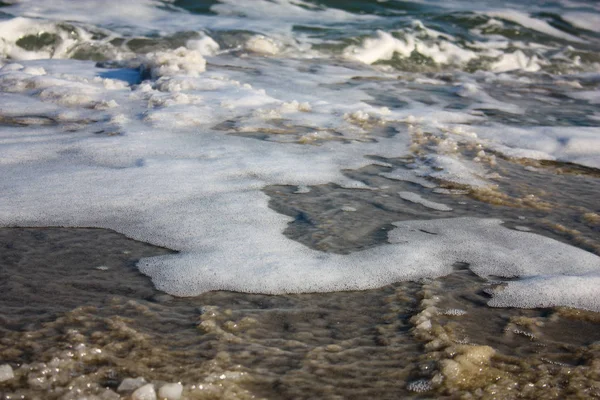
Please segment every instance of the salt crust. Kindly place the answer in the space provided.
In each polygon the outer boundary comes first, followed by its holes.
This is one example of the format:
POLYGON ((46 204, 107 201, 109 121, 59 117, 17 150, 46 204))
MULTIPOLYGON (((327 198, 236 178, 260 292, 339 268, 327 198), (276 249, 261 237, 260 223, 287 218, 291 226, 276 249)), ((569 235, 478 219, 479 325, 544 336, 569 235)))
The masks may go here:
MULTIPOLYGON (((499 220, 466 218, 399 222, 389 234, 390 244, 349 255, 328 254, 312 250, 281 235, 290 219, 269 209, 268 198, 261 190, 265 185, 278 184, 305 186, 333 182, 348 187, 360 188, 366 185, 349 179, 340 171, 363 167, 373 162, 363 156, 400 157, 407 154, 410 140, 405 134, 363 142, 327 142, 319 146, 275 143, 227 135, 210 127, 227 119, 246 120, 257 107, 285 107, 289 119, 307 120, 306 113, 323 125, 340 129, 349 125, 343 115, 361 110, 373 116, 379 111, 360 102, 350 88, 347 96, 321 90, 318 99, 309 95, 312 82, 307 78, 304 88, 298 85, 293 95, 300 96, 294 104, 308 103, 310 107, 287 108, 295 99, 269 86, 271 77, 264 73, 247 84, 233 78, 241 75, 193 71, 186 79, 195 82, 189 92, 161 92, 157 88, 173 80, 181 81, 189 70, 178 66, 177 77, 166 75, 132 89, 95 79, 98 72, 87 63, 73 61, 29 63, 0 70, 0 88, 11 93, 13 107, 26 113, 31 102, 39 102, 49 108, 44 110, 63 123, 79 119, 96 121, 93 127, 66 134, 56 127, 17 128, 1 126, 0 226, 91 226, 113 229, 139 240, 179 250, 179 254, 140 260, 139 269, 151 277, 157 288, 182 297, 217 289, 270 293, 325 291, 375 288, 400 280, 434 277, 451 273, 453 262, 467 262, 478 276, 527 277, 535 282, 548 290, 540 294, 512 285, 518 295, 501 297, 504 305, 538 304, 548 295, 555 304, 572 305, 572 295, 564 296, 556 279, 586 275, 585 285, 599 278, 600 258, 584 251, 538 235, 503 228, 499 220), (127 105, 118 109, 98 109, 89 106, 105 101, 127 105), (39 76, 23 72, 27 67, 43 67, 47 75, 39 76), (98 135, 87 131, 101 129, 105 131, 119 130, 119 135, 98 135), (172 95, 173 102, 155 102, 152 98, 172 95), (86 95, 77 101, 64 101, 70 96, 86 95), (197 118, 174 129, 178 122, 197 118), (182 101, 196 95, 197 102, 182 101)), ((459 160, 433 155, 428 166, 443 167, 449 177, 459 160)), ((577 302, 586 308, 598 308, 593 291, 579 290, 577 302)), ((330 76, 340 79, 345 69, 339 68, 330 76)), ((385 118, 400 118, 393 111, 385 118)))

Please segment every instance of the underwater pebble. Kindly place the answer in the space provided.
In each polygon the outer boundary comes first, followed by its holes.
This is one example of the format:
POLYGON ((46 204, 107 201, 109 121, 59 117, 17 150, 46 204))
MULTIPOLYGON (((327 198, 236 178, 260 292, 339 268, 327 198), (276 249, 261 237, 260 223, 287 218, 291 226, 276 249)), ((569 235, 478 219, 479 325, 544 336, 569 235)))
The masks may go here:
POLYGON ((158 394, 160 399, 175 400, 181 399, 180 398, 183 390, 183 386, 179 383, 169 383, 164 385, 159 389, 158 394))
POLYGON ((131 395, 132 400, 156 400, 157 398, 155 390, 153 384, 147 384, 143 386, 134 391, 135 392, 131 395))
POLYGON ((125 378, 121 383, 117 389, 118 392, 122 392, 131 391, 135 390, 146 384, 147 382, 143 377, 139 377, 137 378, 125 378))
POLYGON ((3 382, 14 378, 14 375, 13 370, 11 366, 7 364, 5 364, 0 366, 0 382, 3 382))

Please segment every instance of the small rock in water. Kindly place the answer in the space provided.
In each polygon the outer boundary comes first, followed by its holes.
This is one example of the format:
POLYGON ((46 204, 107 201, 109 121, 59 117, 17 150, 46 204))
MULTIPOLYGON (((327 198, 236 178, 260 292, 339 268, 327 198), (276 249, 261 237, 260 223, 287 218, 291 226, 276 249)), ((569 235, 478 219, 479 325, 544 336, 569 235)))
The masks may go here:
POLYGON ((155 393, 154 385, 152 384, 146 384, 133 392, 132 397, 131 395, 132 400, 157 400, 156 391, 155 393))
POLYGON ((160 399, 173 400, 179 400, 182 394, 183 386, 179 383, 169 383, 162 386, 159 390, 158 394, 160 399))
POLYGON ((0 382, 3 382, 14 378, 14 375, 13 370, 11 366, 7 364, 5 364, 0 366, 0 382))
POLYGON ((137 389, 146 384, 147 382, 143 377, 139 377, 137 378, 125 378, 121 383, 117 389, 118 392, 123 392, 132 391, 137 389))
MULTIPOLYGON (((104 389, 106 390, 96 397, 100 400, 120 400, 121 396, 115 392, 109 389, 104 389)), ((84 397, 82 398, 79 399, 88 399, 84 397)))

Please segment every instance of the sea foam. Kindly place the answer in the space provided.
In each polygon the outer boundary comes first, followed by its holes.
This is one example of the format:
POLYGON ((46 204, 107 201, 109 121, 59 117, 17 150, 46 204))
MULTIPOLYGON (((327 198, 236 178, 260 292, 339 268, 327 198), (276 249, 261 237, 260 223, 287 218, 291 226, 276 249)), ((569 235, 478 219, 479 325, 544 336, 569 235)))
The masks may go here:
MULTIPOLYGON (((135 85, 125 78, 135 69, 99 69, 91 63, 71 60, 21 62, 0 69, 0 85, 16 116, 50 120, 50 126, 28 127, 0 126, 2 177, 0 184, 0 226, 89 226, 113 229, 135 239, 177 250, 179 254, 143 259, 137 265, 162 290, 178 296, 191 296, 215 289, 268 293, 308 292, 375 288, 401 280, 435 277, 452 273, 454 263, 468 263, 472 271, 481 276, 538 278, 536 286, 557 285, 553 277, 598 276, 600 257, 539 235, 504 228, 499 220, 467 218, 398 222, 389 234, 388 244, 347 255, 329 254, 307 248, 281 234, 291 219, 268 208, 269 197, 261 191, 266 185, 293 185, 302 187, 331 183, 358 190, 369 187, 363 182, 350 179, 343 171, 378 163, 367 156, 394 158, 410 155, 411 135, 407 125, 413 126, 419 118, 406 116, 415 110, 389 110, 366 103, 364 91, 336 85, 340 79, 350 79, 365 72, 341 66, 323 66, 324 75, 301 71, 296 61, 269 63, 262 58, 247 60, 244 70, 233 65, 205 70, 204 58, 197 50, 181 49, 146 56, 154 78, 135 85), (277 127, 284 115, 288 130, 312 128, 337 133, 316 145, 241 137, 240 133, 277 127), (397 124, 395 135, 373 137, 364 123, 397 124), (296 74, 292 88, 280 79, 287 74, 296 74), (247 72, 249 64, 263 73, 247 72)), ((451 153, 426 156, 415 168, 416 177, 473 185, 486 184, 482 171, 451 153)), ((525 286, 509 286, 498 304, 524 305, 545 304, 542 291, 530 292, 525 286)), ((423 122, 424 127, 440 128, 446 123, 469 120, 466 114, 444 111, 423 122)), ((580 291, 577 303, 570 297, 553 296, 553 305, 581 305, 595 309, 590 292, 580 291)))

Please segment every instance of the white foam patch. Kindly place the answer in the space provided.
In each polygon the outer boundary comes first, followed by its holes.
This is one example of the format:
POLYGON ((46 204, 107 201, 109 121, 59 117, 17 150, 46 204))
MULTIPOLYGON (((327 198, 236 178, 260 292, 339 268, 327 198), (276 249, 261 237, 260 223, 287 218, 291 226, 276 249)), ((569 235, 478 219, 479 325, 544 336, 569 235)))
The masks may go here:
POLYGON ((425 199, 417 193, 412 192, 402 191, 403 192, 398 192, 399 196, 403 199, 414 203, 422 205, 428 208, 440 211, 452 211, 452 208, 444 204, 431 201, 425 199))
POLYGON ((271 39, 266 37, 262 35, 257 35, 252 37, 247 41, 245 46, 247 49, 256 53, 268 55, 274 55, 280 52, 280 46, 271 39))
POLYGON ((378 30, 374 38, 366 38, 360 46, 350 46, 344 50, 344 56, 348 59, 355 60, 367 64, 372 64, 378 61, 385 60, 389 60, 396 54, 402 57, 409 57, 414 50, 425 56, 429 57, 438 64, 463 64, 478 56, 471 51, 461 48, 449 41, 437 40, 439 41, 432 41, 438 37, 432 34, 428 35, 431 40, 425 40, 418 38, 416 34, 404 33, 404 40, 396 38, 390 33, 378 30))
POLYGON ((198 39, 191 39, 186 42, 186 47, 189 49, 198 51, 202 56, 212 56, 218 53, 220 49, 219 44, 210 37, 205 35, 198 39))
MULTIPOLYGON (((193 53, 191 67, 183 61, 193 50, 186 49, 172 61, 172 54, 148 56, 159 79, 132 86, 102 77, 113 71, 93 67, 94 63, 69 60, 26 62, 0 70, 0 87, 17 112, 34 106, 41 115, 55 119, 56 126, 19 128, 0 125, 0 226, 89 226, 113 229, 135 239, 177 250, 179 254, 141 260, 139 269, 150 276, 157 287, 172 294, 187 296, 218 289, 270 293, 345 290, 374 288, 400 280, 439 276, 452 272, 453 262, 469 262, 474 272, 482 276, 526 276, 595 273, 600 268, 599 257, 541 236, 503 228, 498 220, 460 219, 400 222, 389 235, 390 244, 349 255, 328 254, 309 249, 281 234, 291 219, 268 208, 269 197, 261 191, 266 185, 279 184, 300 186, 334 183, 347 187, 365 188, 365 184, 348 178, 342 170, 362 168, 373 163, 367 156, 396 158, 410 155, 411 138, 399 119, 410 124, 404 111, 385 110, 365 104, 366 93, 350 85, 335 85, 363 73, 343 67, 326 65, 319 74, 305 71, 295 60, 278 60, 274 63, 265 58, 231 61, 224 69, 215 64, 205 72, 202 55, 193 53), (247 128, 259 120, 268 127, 269 110, 284 118, 292 130, 310 123, 337 133, 342 140, 306 145, 252 139, 231 135, 240 131, 226 126, 247 128), (393 137, 371 137, 359 124, 365 122, 396 122, 399 128, 393 137), (114 101, 119 107, 102 107, 114 101)), ((414 174, 473 185, 486 184, 477 167, 449 154, 419 158, 414 174)), ((465 122, 474 118, 459 112, 443 111, 435 120, 465 122)))
POLYGON ((600 291, 600 275, 596 272, 582 275, 542 275, 509 282, 506 286, 494 291, 493 297, 487 304, 496 307, 509 307, 532 308, 563 306, 600 312, 600 299, 598 295, 600 291))
POLYGON ((511 53, 502 54, 497 60, 491 64, 490 69, 495 72, 505 72, 515 70, 522 70, 530 72, 536 72, 540 70, 545 63, 539 59, 536 55, 528 56, 520 50, 517 50, 511 53))
MULTIPOLYGON (((56 24, 29 18, 18 17, 6 20, 0 22, 0 57, 18 60, 26 60, 50 58, 61 58, 66 57, 70 48, 78 41, 65 30, 58 29, 56 24), (37 50, 27 50, 21 47, 16 44, 19 39, 28 35, 38 35, 42 33, 53 34, 60 38, 60 42, 51 48, 44 48, 37 50)), ((86 38, 87 34, 83 30, 77 27, 73 27, 73 36, 78 35, 86 38)))
POLYGON ((152 77, 157 78, 163 76, 172 76, 177 75, 182 76, 196 76, 205 71, 206 61, 202 55, 201 51, 180 47, 179 49, 149 53, 142 57, 142 63, 151 70, 152 77))
MULTIPOLYGON (((175 294, 188 295, 212 289, 222 289, 252 291, 271 293, 360 289, 373 288, 400 280, 444 275, 451 272, 453 262, 468 262, 474 272, 481 276, 512 276, 573 272, 597 274, 600 267, 600 258, 586 252, 541 236, 509 230, 500 226, 500 221, 468 218, 426 221, 405 221, 393 224, 397 227, 389 233, 390 245, 345 256, 319 253, 299 247, 295 242, 283 241, 267 253, 258 258, 256 252, 243 247, 223 258, 213 259, 212 254, 199 265, 197 258, 190 254, 152 258, 141 261, 141 271, 151 275, 160 288, 168 291, 178 288, 175 294), (228 265, 226 271, 216 265, 228 265), (285 262, 279 262, 282 255, 285 262)), ((524 299, 535 299, 535 294, 528 291, 521 294, 524 299)), ((558 298, 555 305, 561 305, 562 299, 558 298)))
POLYGON ((555 160, 570 162, 595 168, 600 168, 600 127, 560 127, 542 126, 522 128, 513 126, 494 125, 477 129, 479 137, 490 141, 486 144, 510 157, 555 160))

